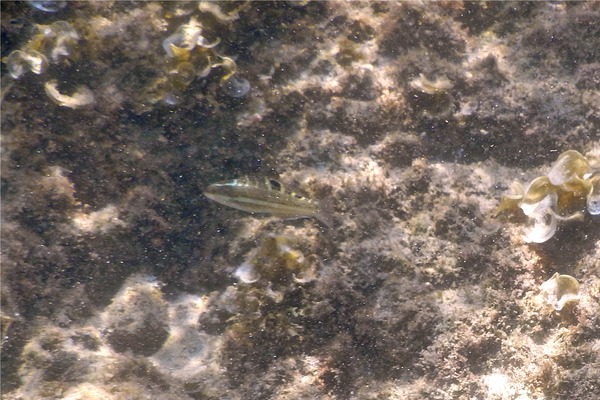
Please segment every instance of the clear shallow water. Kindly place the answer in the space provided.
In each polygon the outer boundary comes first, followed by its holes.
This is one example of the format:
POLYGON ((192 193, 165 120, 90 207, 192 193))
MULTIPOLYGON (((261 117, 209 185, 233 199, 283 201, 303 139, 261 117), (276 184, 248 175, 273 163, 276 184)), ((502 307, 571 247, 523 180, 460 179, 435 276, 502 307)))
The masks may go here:
POLYGON ((193 3, 70 3, 51 14, 22 3, 2 2, 2 56, 33 49, 48 60, 40 75, 27 71, 15 81, 4 63, 2 71, 3 205, 3 393, 9 398, 121 398, 125 395, 185 398, 469 398, 596 398, 597 384, 598 230, 596 217, 562 223, 553 239, 541 244, 525 244, 521 238, 524 219, 517 213, 493 219, 494 210, 514 179, 524 184, 548 172, 560 152, 573 148, 592 160, 600 155, 597 124, 597 6, 593 3, 450 3, 446 4, 388 3, 237 3, 208 11, 193 3), (312 220, 289 221, 238 212, 210 202, 200 193, 211 183, 246 175, 276 178, 288 188, 331 205, 333 228, 327 229, 312 220), (577 278, 584 294, 577 305, 556 313, 538 288, 556 272, 577 278), (244 263, 254 264, 260 276, 255 282, 239 282, 234 273, 244 263), (51 26, 58 21, 67 21, 79 38, 65 42, 64 30, 34 28, 34 23, 51 26), (164 41, 179 31, 183 52, 172 58, 163 46, 164 41), (81 86, 93 93, 92 104, 76 103, 81 86), (52 79, 58 81, 53 101, 44 86, 52 79))

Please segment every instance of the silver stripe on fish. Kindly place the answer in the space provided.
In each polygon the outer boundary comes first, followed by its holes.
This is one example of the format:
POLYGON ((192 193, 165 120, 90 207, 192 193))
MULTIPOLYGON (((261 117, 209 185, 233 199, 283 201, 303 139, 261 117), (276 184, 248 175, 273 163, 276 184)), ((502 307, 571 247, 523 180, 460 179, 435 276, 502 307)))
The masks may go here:
POLYGON ((204 191, 204 195, 210 199, 227 206, 240 210, 252 213, 264 213, 283 218, 303 218, 312 217, 317 219, 329 227, 331 223, 318 203, 293 192, 287 192, 279 182, 273 179, 254 179, 245 177, 226 182, 211 184, 204 191))

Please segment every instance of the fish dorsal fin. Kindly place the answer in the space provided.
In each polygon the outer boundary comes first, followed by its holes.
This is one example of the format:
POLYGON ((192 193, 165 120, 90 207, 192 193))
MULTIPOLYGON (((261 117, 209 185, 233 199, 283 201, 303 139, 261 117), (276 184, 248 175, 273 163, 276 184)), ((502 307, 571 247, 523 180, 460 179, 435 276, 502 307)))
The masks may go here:
POLYGON ((235 179, 232 182, 233 185, 242 186, 256 186, 256 182, 250 178, 246 176, 242 176, 242 177, 235 179))
POLYGON ((243 176, 233 181, 235 185, 244 186, 250 186, 270 191, 279 193, 282 195, 289 196, 301 201, 312 203, 312 201, 306 197, 296 193, 297 192, 288 192, 285 188, 278 180, 270 178, 264 178, 264 180, 253 178, 247 176, 243 176))
POLYGON ((309 199, 304 196, 301 195, 294 192, 290 192, 289 195, 299 200, 302 200, 307 202, 312 203, 312 200, 309 199))
POLYGON ((290 192, 286 191, 286 190, 280 182, 274 179, 265 179, 266 182, 270 189, 271 190, 279 192, 285 195, 290 196, 298 200, 309 202, 311 202, 311 200, 295 192, 290 192))
POLYGON ((243 186, 259 188, 259 189, 277 192, 286 193, 284 188, 280 182, 274 179, 267 178, 261 179, 247 176, 243 176, 234 180, 230 183, 235 186, 243 186))

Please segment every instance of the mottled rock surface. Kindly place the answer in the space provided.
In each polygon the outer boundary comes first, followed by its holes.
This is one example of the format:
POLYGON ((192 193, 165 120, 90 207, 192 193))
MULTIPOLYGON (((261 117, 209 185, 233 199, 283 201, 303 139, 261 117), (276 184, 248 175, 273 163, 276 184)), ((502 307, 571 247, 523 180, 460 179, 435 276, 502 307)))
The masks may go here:
POLYGON ((96 399, 148 398, 173 399, 456 399, 600 399, 600 215, 561 223, 555 236, 541 245, 522 242, 523 214, 493 215, 499 201, 514 179, 524 184, 547 172, 561 152, 573 148, 598 163, 600 151, 600 3, 568 2, 232 2, 200 6, 195 2, 62 2, 50 13, 25 2, 2 2, 2 59, 14 51, 34 48, 49 60, 39 74, 27 70, 16 80, 2 63, 2 397, 9 399, 96 399), (286 221, 224 208, 201 195, 208 184, 245 175, 276 178, 289 188, 330 205, 334 224, 329 230, 313 219, 286 221), (557 272, 578 279, 581 299, 557 311, 547 303, 540 286, 557 272), (47 25, 64 20, 78 33, 76 43, 41 37, 36 24, 47 25), (54 103, 43 87, 54 80, 57 93, 74 97, 81 86, 94 95, 74 108, 54 103), (196 27, 187 32, 194 44, 167 52, 162 43, 182 26, 196 27), (234 274, 241 264, 259 259, 260 278, 240 282, 234 274), (263 248, 266 238, 283 238, 284 248, 276 252, 263 248))

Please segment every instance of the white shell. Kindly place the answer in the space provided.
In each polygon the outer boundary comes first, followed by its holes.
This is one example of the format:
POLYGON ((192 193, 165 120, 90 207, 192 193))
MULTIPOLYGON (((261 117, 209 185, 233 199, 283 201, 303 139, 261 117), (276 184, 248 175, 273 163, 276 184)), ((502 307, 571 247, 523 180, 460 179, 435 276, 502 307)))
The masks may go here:
POLYGON ((176 47, 191 50, 198 44, 198 41, 201 36, 202 29, 200 24, 193 18, 188 23, 180 26, 174 34, 163 40, 162 45, 169 57, 174 57, 175 55, 171 46, 172 45, 176 47))
POLYGON ((522 203, 520 206, 523 211, 529 218, 529 224, 523 230, 523 240, 527 243, 542 243, 552 238, 556 231, 557 227, 557 217, 553 210, 557 200, 557 195, 554 193, 550 193, 537 203, 529 204, 522 203))
POLYGON ((75 93, 71 96, 60 93, 57 88, 57 80, 52 80, 45 83, 44 88, 47 95, 58 105, 74 109, 92 104, 94 103, 95 99, 92 91, 84 86, 78 87, 75 93))
POLYGON ((573 150, 568 150, 560 155, 547 176, 552 184, 556 186, 565 184, 575 176, 582 177, 589 168, 586 158, 578 152, 573 150))
POLYGON ((600 215, 600 177, 593 178, 592 186, 587 196, 586 203, 588 211, 591 215, 600 215))
POLYGON ((546 301, 555 308, 555 310, 560 311, 567 303, 579 301, 580 297, 579 292, 579 284, 576 279, 568 275, 560 275, 556 272, 553 277, 541 285, 541 289, 546 293, 546 301))
POLYGON ((525 243, 543 243, 553 237, 557 228, 557 219, 554 213, 549 208, 543 213, 530 217, 529 225, 523 228, 523 239, 525 243))
POLYGON ((240 282, 248 284, 257 282, 260 278, 259 274, 256 270, 255 266, 249 262, 246 261, 238 267, 234 273, 234 275, 240 282))

